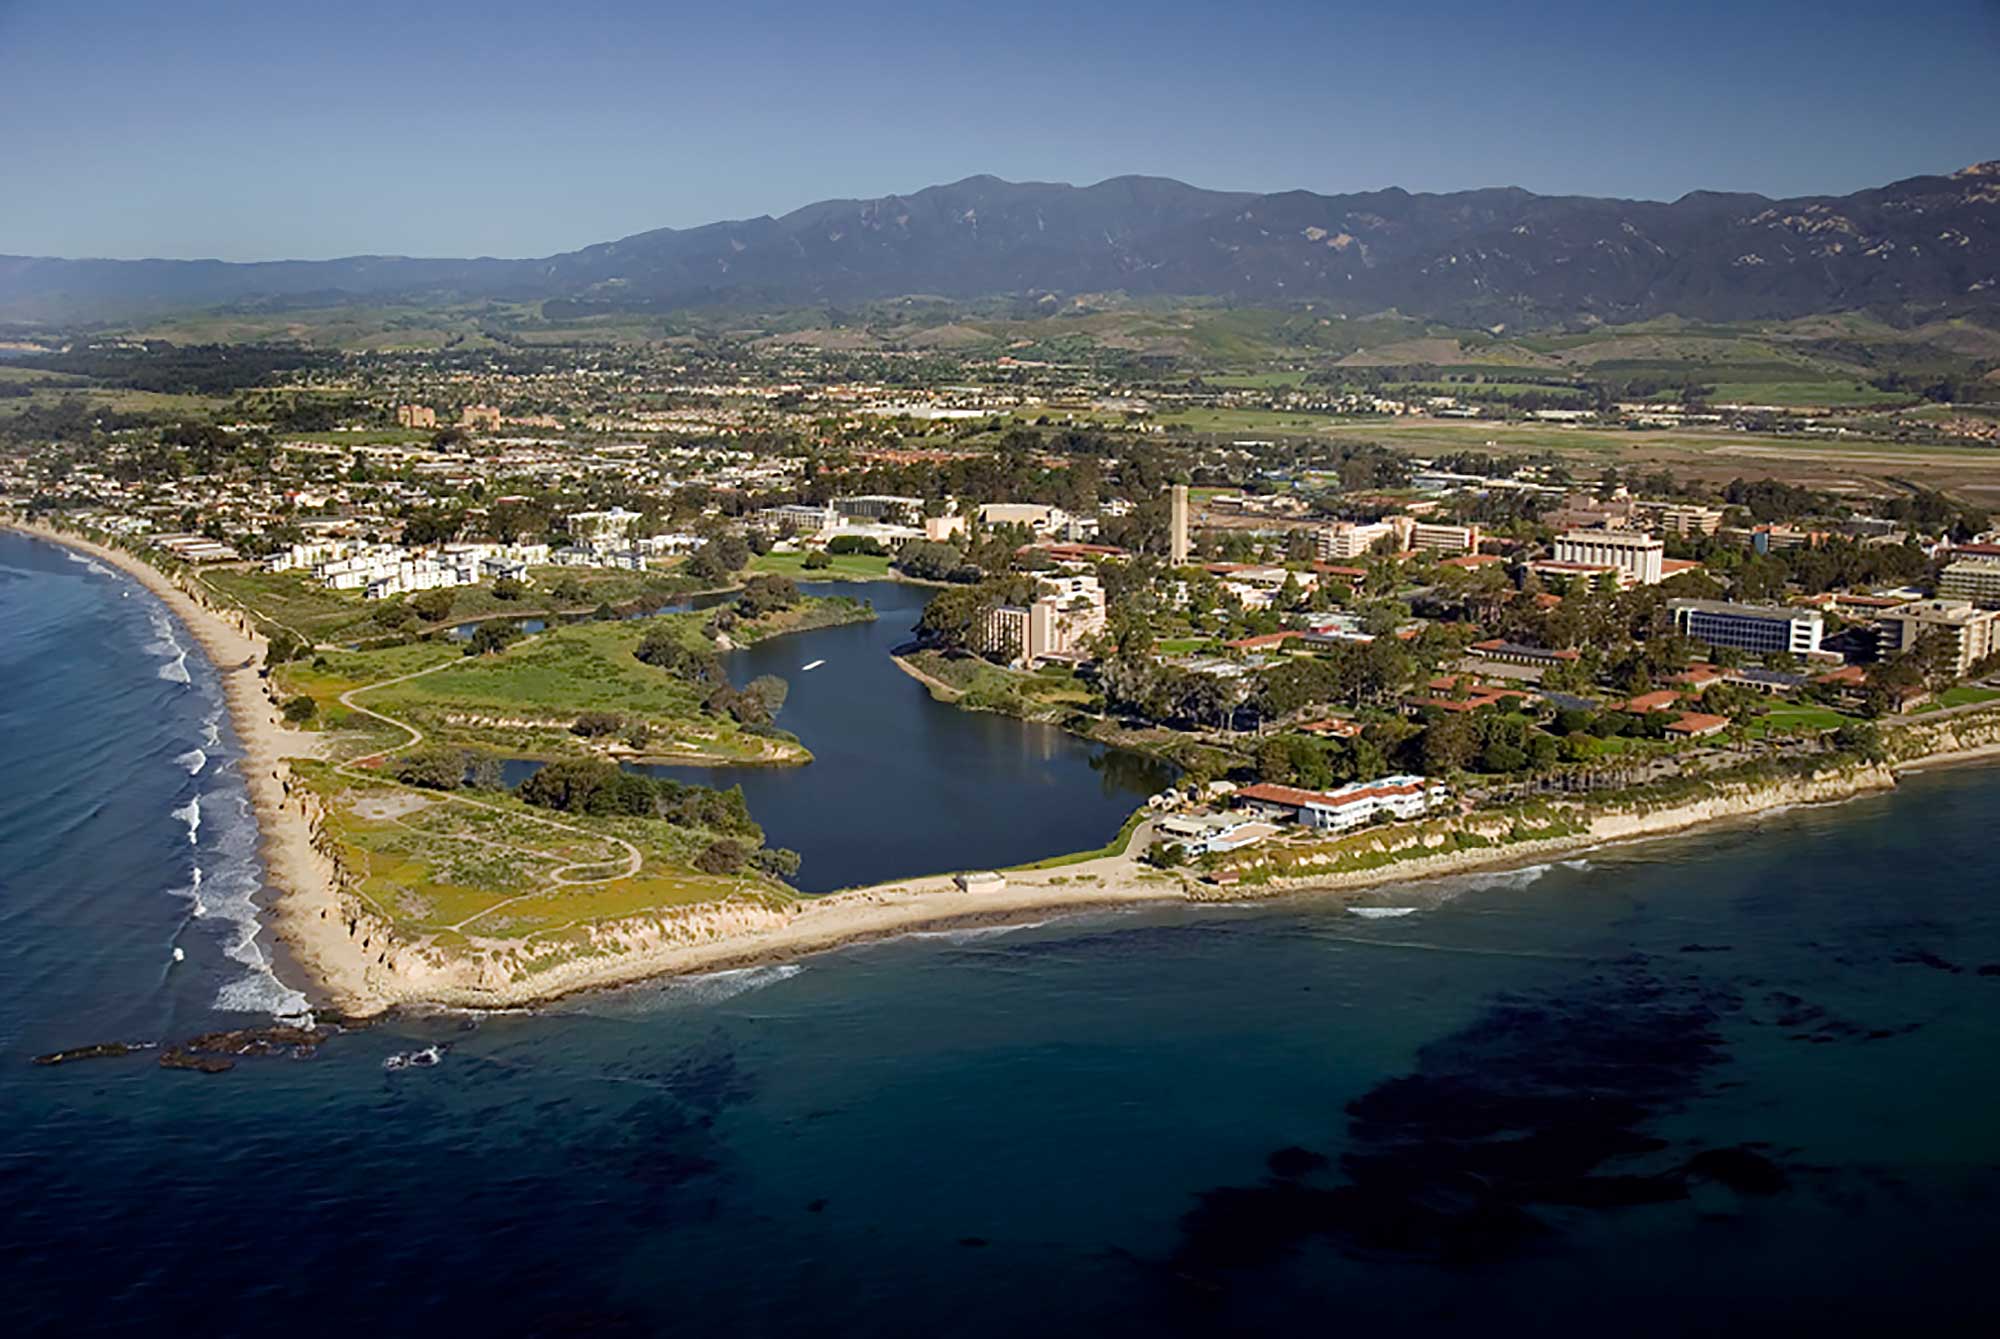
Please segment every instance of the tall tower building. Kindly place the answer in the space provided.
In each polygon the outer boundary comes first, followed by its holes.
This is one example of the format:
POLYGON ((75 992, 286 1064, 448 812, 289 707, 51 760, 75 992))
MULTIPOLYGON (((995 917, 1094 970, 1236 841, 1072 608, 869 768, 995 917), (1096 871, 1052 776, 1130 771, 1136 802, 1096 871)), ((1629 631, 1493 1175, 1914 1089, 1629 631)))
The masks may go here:
POLYGON ((1171 486, 1170 546, 1170 563, 1175 566, 1185 565, 1189 557, 1188 488, 1186 484, 1175 484, 1171 486))

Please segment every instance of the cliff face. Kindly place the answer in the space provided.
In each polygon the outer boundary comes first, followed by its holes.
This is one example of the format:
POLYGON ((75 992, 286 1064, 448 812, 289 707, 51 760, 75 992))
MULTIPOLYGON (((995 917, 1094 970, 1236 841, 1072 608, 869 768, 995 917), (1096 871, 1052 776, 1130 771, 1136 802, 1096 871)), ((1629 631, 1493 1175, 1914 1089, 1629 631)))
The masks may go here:
POLYGON ((1817 773, 1767 779, 1709 783, 1693 794, 1656 799, 1645 796, 1534 806, 1517 812, 1477 813, 1367 831, 1313 845, 1263 849, 1234 865, 1246 882, 1234 891, 1200 891, 1199 897, 1250 896, 1261 890, 1346 889, 1427 878, 1531 860, 1607 843, 1675 833, 1706 824, 1745 818, 1796 805, 1836 802, 1895 786, 1894 771, 1886 764, 1850 763, 1830 766, 1817 773))
POLYGON ((1939 761, 2000 747, 2000 708, 1929 720, 1918 719, 1885 732, 1885 750, 1890 759, 1900 765, 1911 765, 1927 761, 1939 761))

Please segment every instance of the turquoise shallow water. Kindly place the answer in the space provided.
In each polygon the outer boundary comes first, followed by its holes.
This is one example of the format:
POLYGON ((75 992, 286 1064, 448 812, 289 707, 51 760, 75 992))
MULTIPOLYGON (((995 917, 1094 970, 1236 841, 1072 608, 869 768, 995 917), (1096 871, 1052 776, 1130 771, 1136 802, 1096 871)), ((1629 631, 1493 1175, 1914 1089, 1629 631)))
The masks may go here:
POLYGON ((43 1070, 25 1063, 37 1051, 104 1039, 171 1040, 293 1006, 285 962, 266 967, 247 907, 262 886, 213 679, 138 588, 27 541, 0 534, 0 730, 12 757, 0 794, 0 1329, 7 1333, 833 1334, 1216 1333, 1361 1326, 1412 1332, 1988 1332, 1987 1262, 2000 1242, 2000 920, 1991 836, 2000 825, 2000 771, 1963 770, 1913 778, 1895 795, 1503 875, 1390 890, 1374 900, 1410 914, 1369 920, 1310 897, 1252 907, 1145 911, 878 944, 772 968, 582 997, 535 1015, 402 1020, 339 1039, 311 1061, 249 1061, 219 1077, 161 1071, 145 1055, 43 1070), (437 1066, 385 1070, 386 1060, 436 1043, 437 1066))

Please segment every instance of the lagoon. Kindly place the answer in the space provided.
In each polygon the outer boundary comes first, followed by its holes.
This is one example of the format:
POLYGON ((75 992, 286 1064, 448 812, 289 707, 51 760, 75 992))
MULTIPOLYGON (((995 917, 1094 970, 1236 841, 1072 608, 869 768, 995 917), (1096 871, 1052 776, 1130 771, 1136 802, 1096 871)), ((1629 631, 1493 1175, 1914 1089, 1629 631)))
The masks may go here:
MULTIPOLYGON (((737 685, 768 673, 787 680, 790 692, 776 722, 811 749, 815 761, 801 768, 646 766, 650 774, 721 788, 740 785, 770 845, 798 850, 804 862, 794 885, 811 894, 916 875, 1013 865, 1103 845, 1146 798, 1172 782, 1173 768, 1143 754, 1096 745, 1055 727, 960 709, 934 700, 924 686, 898 669, 889 652, 904 643, 933 590, 903 582, 868 582, 810 587, 867 601, 877 610, 877 620, 773 638, 725 657, 725 667, 737 685)), ((517 762, 506 767, 505 780, 514 785, 537 765, 517 762)))

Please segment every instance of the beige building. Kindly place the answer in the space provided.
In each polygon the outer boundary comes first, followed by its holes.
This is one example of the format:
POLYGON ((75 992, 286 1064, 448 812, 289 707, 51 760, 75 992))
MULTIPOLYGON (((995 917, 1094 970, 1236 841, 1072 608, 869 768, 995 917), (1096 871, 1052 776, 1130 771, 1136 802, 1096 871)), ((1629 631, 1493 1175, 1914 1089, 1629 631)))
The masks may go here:
POLYGON ((1964 558, 1949 563, 1942 571, 1938 588, 1939 597, 1971 601, 1985 607, 2000 607, 2000 559, 1986 558, 1964 558))
POLYGON ((483 431, 494 431, 501 427, 502 419, 500 409, 491 406, 481 405, 471 405, 463 408, 460 417, 460 427, 483 431))
POLYGON ((1462 525, 1417 521, 1408 525, 1403 544, 1405 548, 1420 552, 1456 555, 1477 553, 1482 535, 1477 525, 1462 525))
POLYGON ((1660 533, 1684 537, 1716 534, 1724 518, 1723 510, 1697 504, 1641 501, 1634 504, 1635 515, 1660 533))
POLYGON ((1042 582, 1046 590, 1027 606, 1001 606, 991 611, 981 631, 981 649, 990 654, 1004 655, 1010 662, 1030 669, 1049 659, 1071 659, 1083 657, 1085 641, 1104 632, 1106 625, 1106 607, 1103 589, 1095 576, 1063 576, 1042 582))
POLYGON ((1352 559, 1367 555, 1383 540, 1398 541, 1396 528, 1388 522, 1360 523, 1349 521, 1338 521, 1318 533, 1318 548, 1321 559, 1330 561, 1352 559))
POLYGON ((925 539, 935 542, 945 542, 956 536, 964 536, 967 529, 965 516, 955 513, 942 516, 926 517, 923 524, 925 539))
POLYGON ((1904 653, 1913 648, 1927 633, 1942 633, 1955 649, 1955 673, 1963 678, 1975 664, 2000 651, 2000 610, 1980 610, 1969 601, 1941 599, 1910 603, 1889 612, 1878 622, 1878 649, 1883 657, 1904 653))
POLYGON ((437 425, 436 411, 431 407, 414 404, 399 405, 395 413, 398 426, 415 429, 434 429, 437 425))
POLYGON ((1630 532, 1582 529, 1566 532, 1556 540, 1554 558, 1559 563, 1614 567, 1622 573, 1628 585, 1656 585, 1662 578, 1664 544, 1658 537, 1630 532))

